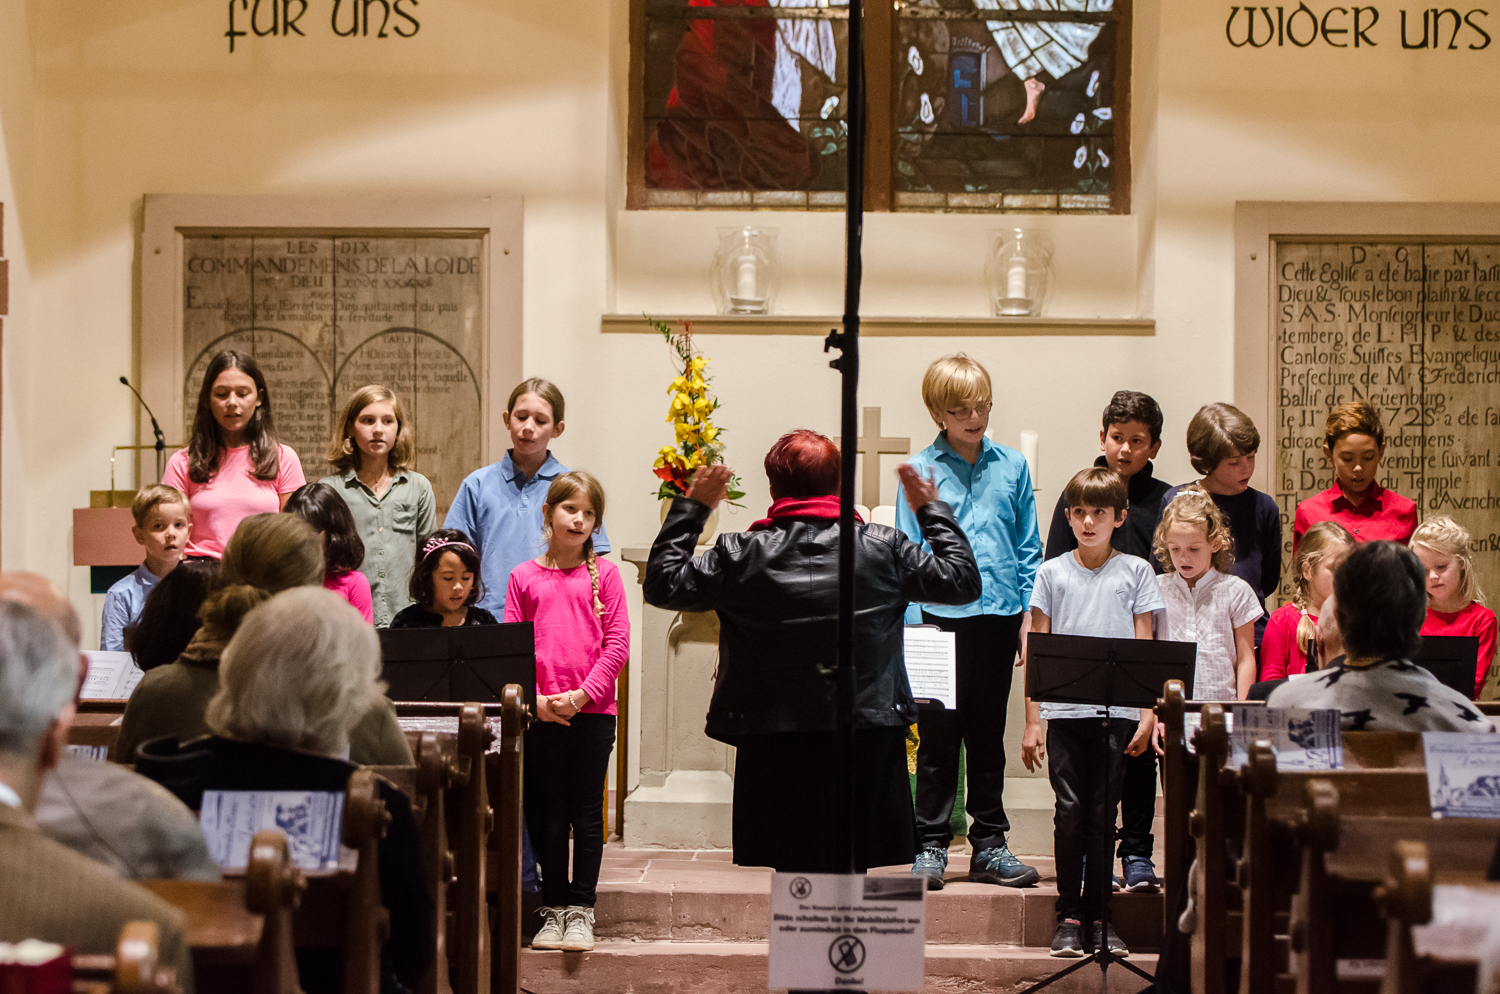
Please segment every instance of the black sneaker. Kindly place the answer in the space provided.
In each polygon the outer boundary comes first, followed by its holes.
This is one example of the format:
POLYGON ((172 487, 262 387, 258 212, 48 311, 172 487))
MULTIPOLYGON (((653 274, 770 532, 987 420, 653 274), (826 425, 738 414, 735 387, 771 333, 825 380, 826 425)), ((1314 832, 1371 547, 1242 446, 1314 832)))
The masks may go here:
POLYGON ((944 886, 944 873, 948 864, 948 850, 936 847, 929 847, 920 852, 914 861, 911 872, 913 876, 927 876, 927 890, 941 890, 944 886))
POLYGON ((1040 879, 1037 869, 1023 863, 1011 853, 1006 843, 996 847, 985 848, 972 856, 969 879, 974 882, 998 884, 1003 886, 1022 887, 1035 885, 1040 879))
POLYGON ((1064 919, 1058 923, 1050 949, 1050 955, 1054 957, 1081 957, 1083 953, 1081 922, 1074 919, 1064 919))
MULTIPOLYGON (((1107 929, 1108 943, 1108 950, 1113 954, 1123 958, 1130 955, 1129 949, 1118 936, 1110 923, 1107 929)), ((1091 930, 1094 949, 1097 953, 1101 946, 1102 934, 1105 928, 1102 922, 1092 922, 1091 930)))

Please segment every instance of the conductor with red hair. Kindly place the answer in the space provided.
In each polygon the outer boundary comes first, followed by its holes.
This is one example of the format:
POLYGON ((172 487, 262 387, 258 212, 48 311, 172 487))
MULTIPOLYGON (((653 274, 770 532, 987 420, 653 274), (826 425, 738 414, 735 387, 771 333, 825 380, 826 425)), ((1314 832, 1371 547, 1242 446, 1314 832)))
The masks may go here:
MULTIPOLYGON (((685 497, 676 498, 650 552, 643 597, 653 606, 676 611, 717 611, 720 622, 720 657, 705 730, 710 737, 737 747, 733 823, 735 863, 793 872, 843 872, 835 863, 832 800, 839 771, 835 687, 838 599, 839 451, 826 437, 805 429, 782 436, 764 460, 773 502, 767 517, 741 533, 720 534, 710 550, 694 558, 695 543, 710 513, 726 496, 730 470, 722 464, 698 469, 685 497)), ((917 715, 903 664, 903 615, 909 601, 962 605, 979 597, 981 580, 973 554, 947 505, 938 500, 936 485, 902 465, 900 479, 931 554, 894 528, 858 522, 855 549, 856 748, 853 823, 856 868, 912 863, 916 850, 914 816, 906 764, 905 734, 917 715)))

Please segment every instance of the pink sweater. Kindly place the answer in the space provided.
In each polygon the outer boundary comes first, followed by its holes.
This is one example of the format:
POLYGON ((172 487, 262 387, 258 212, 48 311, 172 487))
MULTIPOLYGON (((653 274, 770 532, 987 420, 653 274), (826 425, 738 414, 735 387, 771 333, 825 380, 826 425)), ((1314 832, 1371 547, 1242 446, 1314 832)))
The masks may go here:
POLYGON ((281 443, 278 450, 278 477, 274 480, 260 480, 253 478, 248 445, 221 450, 218 472, 205 484, 193 483, 188 477, 189 460, 187 450, 179 450, 170 457, 162 481, 187 495, 192 508, 192 523, 184 555, 222 558, 224 547, 242 520, 254 514, 280 511, 280 495, 290 493, 306 483, 297 453, 289 446, 281 443))
POLYGON ((594 613, 590 574, 585 563, 568 570, 544 568, 531 559, 515 567, 510 575, 504 615, 506 623, 530 621, 534 623, 538 695, 552 695, 580 688, 591 698, 583 713, 617 714, 615 680, 629 656, 629 622, 627 606, 617 566, 599 558, 600 597, 606 609, 602 619, 594 613))
POLYGON ((358 610, 366 622, 373 624, 373 610, 372 591, 368 580, 360 570, 353 570, 336 576, 331 574, 325 576, 323 587, 338 594, 358 610))

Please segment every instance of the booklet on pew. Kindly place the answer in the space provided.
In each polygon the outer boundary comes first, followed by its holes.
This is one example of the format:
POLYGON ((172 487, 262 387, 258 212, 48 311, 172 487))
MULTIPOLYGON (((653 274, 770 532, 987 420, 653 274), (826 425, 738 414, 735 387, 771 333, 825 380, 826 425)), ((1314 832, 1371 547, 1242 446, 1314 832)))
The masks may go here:
POLYGON ((79 697, 86 700, 127 700, 145 674, 136 665, 130 652, 84 650, 83 654, 88 660, 89 670, 79 697))
POLYGON ((267 829, 279 829, 285 834, 292 863, 303 870, 337 870, 341 864, 342 811, 345 797, 344 793, 304 791, 210 791, 203 792, 200 822, 212 858, 223 870, 244 870, 248 866, 250 846, 255 832, 267 829))
POLYGON ((1454 817, 1500 819, 1500 736, 1457 732, 1423 732, 1423 740, 1431 810, 1434 818, 1454 817))
POLYGON ((905 665, 912 695, 919 702, 940 702, 945 709, 956 709, 956 634, 932 627, 912 625, 904 628, 904 651, 905 665))
POLYGON ((1275 751, 1278 771, 1343 769, 1340 712, 1336 709, 1305 709, 1236 705, 1232 708, 1233 718, 1228 766, 1236 769, 1247 763, 1250 744, 1259 739, 1269 740, 1275 751))

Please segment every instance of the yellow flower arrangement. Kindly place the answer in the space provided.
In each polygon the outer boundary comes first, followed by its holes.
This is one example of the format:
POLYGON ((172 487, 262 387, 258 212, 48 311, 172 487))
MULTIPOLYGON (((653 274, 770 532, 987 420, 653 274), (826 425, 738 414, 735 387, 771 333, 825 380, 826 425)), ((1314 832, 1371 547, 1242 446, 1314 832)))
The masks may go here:
MULTIPOLYGON (((654 474, 661 480, 656 495, 662 499, 685 495, 693 472, 699 467, 722 462, 722 429, 712 423, 712 416, 720 404, 709 390, 710 377, 705 374, 710 359, 692 349, 691 322, 683 321, 681 331, 675 331, 665 322, 646 317, 647 322, 662 335, 674 354, 674 366, 680 370, 666 388, 671 397, 665 420, 674 426, 675 444, 662 446, 653 467, 654 474)), ((727 496, 731 503, 744 496, 739 479, 732 475, 727 496)))

